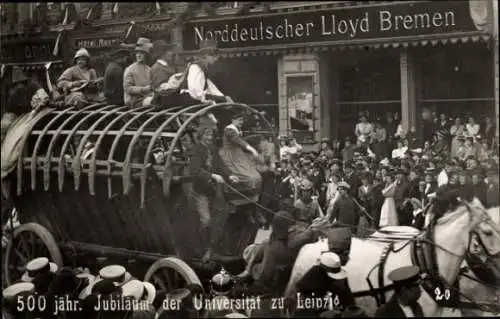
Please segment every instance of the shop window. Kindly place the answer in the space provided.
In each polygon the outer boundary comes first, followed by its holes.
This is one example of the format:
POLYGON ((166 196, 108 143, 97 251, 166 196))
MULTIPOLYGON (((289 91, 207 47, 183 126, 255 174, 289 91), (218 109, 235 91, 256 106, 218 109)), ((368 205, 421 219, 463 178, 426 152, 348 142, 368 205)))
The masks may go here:
POLYGON ((360 112, 367 114, 371 122, 377 118, 385 119, 387 112, 394 113, 400 112, 401 106, 401 91, 400 76, 399 53, 390 51, 382 51, 380 52, 357 52, 348 57, 344 57, 340 64, 338 71, 339 83, 340 125, 339 130, 341 138, 353 135, 355 126, 358 121, 360 112))
POLYGON ((463 116, 468 114, 475 115, 494 115, 494 100, 492 51, 488 49, 486 45, 476 44, 461 44, 463 45, 444 48, 428 48, 418 55, 421 73, 421 96, 418 103, 420 108, 426 107, 438 113, 442 113, 452 117, 463 116))

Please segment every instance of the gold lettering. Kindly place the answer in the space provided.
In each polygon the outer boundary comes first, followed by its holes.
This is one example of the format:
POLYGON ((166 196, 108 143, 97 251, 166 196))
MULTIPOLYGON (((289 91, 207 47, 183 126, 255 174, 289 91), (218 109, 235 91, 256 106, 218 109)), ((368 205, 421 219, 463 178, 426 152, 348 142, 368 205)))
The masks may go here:
POLYGON ((439 12, 435 12, 432 19, 433 26, 437 27, 441 27, 442 25, 442 16, 439 12))
POLYGON ((302 24, 297 24, 295 28, 295 34, 297 37, 301 37, 303 36, 304 28, 302 24))
POLYGON ((412 17, 410 15, 406 15, 405 17, 404 15, 403 26, 406 30, 410 30, 410 29, 414 28, 413 21, 412 17))
POLYGON ((455 16, 454 12, 450 11, 446 12, 445 13, 445 26, 447 27, 451 25, 451 26, 455 26, 455 16))
POLYGON ((246 28, 242 28, 240 34, 240 39, 243 41, 247 41, 248 39, 248 32, 246 28))
POLYGON ((388 11, 383 10, 385 11, 379 11, 380 23, 380 31, 387 31, 391 29, 392 27, 391 17, 391 13, 388 11))
POLYGON ((284 36, 283 33, 284 30, 283 25, 278 25, 276 28, 275 33, 277 38, 279 39, 283 39, 284 36))

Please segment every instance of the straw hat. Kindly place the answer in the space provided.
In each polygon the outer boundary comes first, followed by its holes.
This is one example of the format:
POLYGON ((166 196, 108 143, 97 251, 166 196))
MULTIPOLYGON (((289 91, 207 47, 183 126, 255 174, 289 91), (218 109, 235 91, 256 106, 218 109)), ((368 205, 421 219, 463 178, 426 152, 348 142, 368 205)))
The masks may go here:
POLYGON ((80 57, 87 57, 85 58, 90 59, 90 55, 86 48, 81 48, 75 53, 74 60, 75 60, 80 57))
POLYGON ((320 264, 327 272, 328 277, 335 279, 343 279, 347 278, 347 272, 342 268, 340 259, 338 255, 332 252, 325 252, 320 255, 320 264))
POLYGON ((103 279, 108 279, 113 281, 116 285, 121 286, 132 279, 132 277, 130 273, 126 271, 125 267, 124 267, 120 265, 108 265, 110 266, 103 267, 99 272, 99 277, 103 279))
POLYGON ((55 273, 58 271, 58 267, 55 263, 49 262, 49 259, 45 257, 41 257, 32 260, 26 264, 26 272, 21 276, 21 281, 26 282, 32 282, 37 274, 43 273, 47 271, 51 273, 55 273))
POLYGON ((140 300, 147 300, 148 304, 152 304, 155 298, 156 294, 156 289, 151 283, 147 282, 142 282, 136 279, 134 279, 129 281, 122 286, 122 296, 125 297, 129 296, 134 298, 139 301, 140 300))

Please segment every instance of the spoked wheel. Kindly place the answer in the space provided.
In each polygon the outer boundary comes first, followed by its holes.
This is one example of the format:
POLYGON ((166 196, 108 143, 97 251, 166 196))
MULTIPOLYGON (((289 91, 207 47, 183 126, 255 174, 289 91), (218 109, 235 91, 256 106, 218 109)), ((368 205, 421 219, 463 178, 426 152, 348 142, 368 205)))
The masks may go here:
POLYGON ((182 288, 189 284, 197 284, 203 288, 201 281, 192 268, 179 258, 173 257, 168 257, 156 261, 148 270, 145 276, 144 280, 153 284, 157 290, 171 291, 175 289, 182 288))
POLYGON ((25 270, 26 263, 35 258, 40 257, 47 257, 50 261, 55 263, 60 269, 63 265, 63 261, 61 253, 57 244, 54 238, 46 228, 36 223, 27 223, 20 226, 14 230, 13 236, 7 245, 4 262, 4 277, 9 285, 13 284, 21 277, 25 270))

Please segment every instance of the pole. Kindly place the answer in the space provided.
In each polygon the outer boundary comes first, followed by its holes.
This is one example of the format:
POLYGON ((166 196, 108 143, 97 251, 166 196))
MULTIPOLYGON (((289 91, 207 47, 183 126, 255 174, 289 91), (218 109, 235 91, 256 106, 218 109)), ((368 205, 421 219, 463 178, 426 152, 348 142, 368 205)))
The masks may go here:
POLYGON ((499 75, 500 77, 499 70, 499 39, 498 22, 499 24, 498 15, 498 0, 492 0, 493 16, 493 51, 494 57, 493 61, 494 73, 494 96, 496 124, 496 136, 499 137, 499 114, 500 116, 499 109, 499 75))

